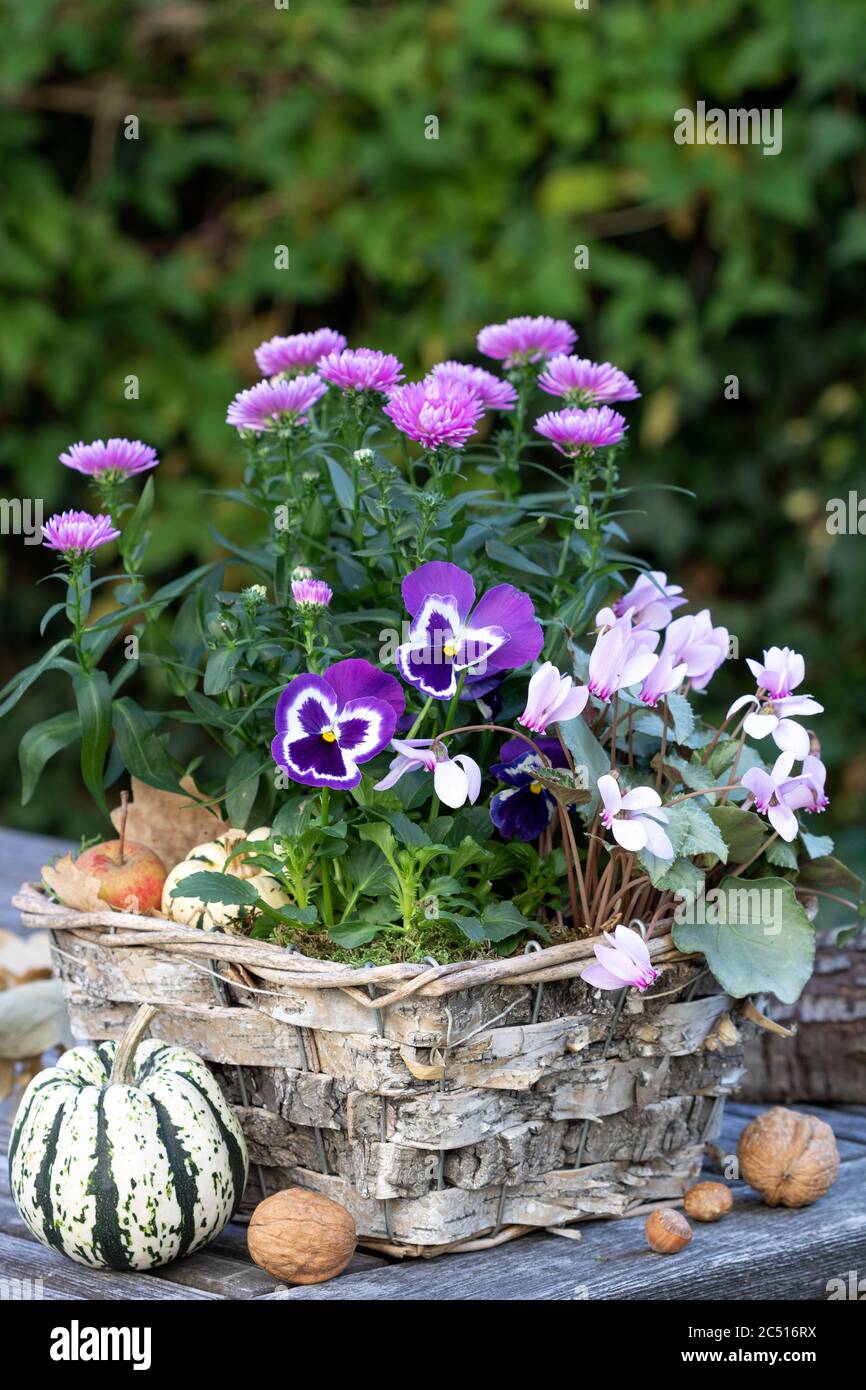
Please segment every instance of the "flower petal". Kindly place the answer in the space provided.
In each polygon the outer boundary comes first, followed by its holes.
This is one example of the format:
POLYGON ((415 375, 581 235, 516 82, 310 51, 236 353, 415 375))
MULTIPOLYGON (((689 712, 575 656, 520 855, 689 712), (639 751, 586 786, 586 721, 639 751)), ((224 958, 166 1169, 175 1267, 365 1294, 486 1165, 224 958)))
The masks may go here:
POLYGON ((647 834, 644 819, 626 819, 618 817, 613 819, 610 828, 614 837, 623 848, 632 851, 638 851, 646 846, 647 840, 647 834))
POLYGON ((593 987, 605 990, 618 990, 625 987, 622 980, 607 970, 600 963, 595 963, 586 967, 580 974, 580 978, 593 987))
POLYGON ((413 616, 418 612, 427 596, 433 593, 452 596, 461 618, 465 618, 471 610, 475 597, 475 584, 470 574, 456 565, 440 561, 433 561, 423 564, 404 578, 401 585, 403 599, 408 612, 413 616))
POLYGON ((434 772, 434 787, 437 795, 442 802, 453 809, 457 809, 465 804, 469 791, 467 774, 453 759, 437 762, 434 772))
POLYGON ((331 685, 341 705, 351 700, 368 697, 390 704, 398 720, 405 710, 405 694, 399 681, 392 675, 382 671, 364 659, 350 658, 331 665, 323 674, 323 678, 331 685))
POLYGON ((606 811, 614 817, 619 811, 622 804, 622 797, 617 780, 609 774, 605 774, 597 780, 597 787, 606 811))

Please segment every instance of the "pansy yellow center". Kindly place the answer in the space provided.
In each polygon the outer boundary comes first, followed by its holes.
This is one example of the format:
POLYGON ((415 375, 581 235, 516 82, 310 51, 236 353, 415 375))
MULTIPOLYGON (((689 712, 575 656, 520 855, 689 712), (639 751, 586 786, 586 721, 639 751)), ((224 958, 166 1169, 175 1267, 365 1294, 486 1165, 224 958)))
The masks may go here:
POLYGON ((448 641, 443 646, 443 654, 450 659, 457 655, 458 645, 455 641, 448 641))
POLYGON ((333 729, 329 728, 323 730, 322 735, 323 740, 329 743, 332 743, 336 741, 337 736, 333 729))
POLYGON ((543 790, 542 785, 539 781, 534 781, 530 783, 529 790, 533 793, 538 794, 543 790))

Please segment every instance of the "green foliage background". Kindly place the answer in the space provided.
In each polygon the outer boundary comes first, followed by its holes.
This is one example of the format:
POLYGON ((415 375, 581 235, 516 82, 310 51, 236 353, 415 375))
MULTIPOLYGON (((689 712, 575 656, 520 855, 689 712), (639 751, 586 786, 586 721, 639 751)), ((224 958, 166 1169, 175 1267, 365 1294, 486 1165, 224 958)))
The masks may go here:
MULTIPOLYGON (((743 656, 780 641, 806 652, 810 688, 828 709, 818 723, 831 773, 832 810, 822 823, 862 865, 866 697, 866 537, 827 534, 826 502, 861 487, 864 264, 866 260, 866 127, 860 112, 866 68, 866 9, 860 0, 823 5, 787 0, 594 0, 582 11, 570 0, 293 0, 288 9, 250 0, 32 0, 4 11, 0 64, 4 196, 0 224, 0 373, 4 381, 3 496, 42 497, 47 511, 89 503, 84 481, 55 463, 59 450, 75 440, 122 433, 160 447, 155 568, 162 576, 220 552, 207 527, 200 491, 236 475, 240 456, 223 414, 232 393, 255 378, 251 349, 267 335, 330 324, 360 343, 396 350, 413 371, 445 356, 471 357, 477 328, 515 313, 553 313, 576 323, 584 353, 620 364, 642 387, 624 476, 691 487, 698 497, 647 492, 647 515, 630 518, 633 541, 736 633, 743 656), (782 108, 784 149, 773 159, 754 146, 677 146, 673 112, 702 98, 710 105, 782 108), (725 377, 739 377, 740 400, 724 399, 725 377), (140 399, 123 398, 128 375, 140 378, 140 399), (289 247, 290 269, 274 269, 278 245, 289 247), (588 246, 589 268, 575 269, 575 247, 588 246), (438 117, 438 140, 424 138, 427 117, 438 117)), ((54 759, 34 803, 18 806, 15 748, 24 728, 62 708, 45 682, 4 727, 0 821, 71 835, 100 828, 71 757, 54 759)), ((3 538, 1 683, 38 652, 47 555, 3 538)), ((743 677, 724 670, 709 699, 720 712, 743 677)), ((239 535, 243 520, 214 507, 211 520, 239 535)))

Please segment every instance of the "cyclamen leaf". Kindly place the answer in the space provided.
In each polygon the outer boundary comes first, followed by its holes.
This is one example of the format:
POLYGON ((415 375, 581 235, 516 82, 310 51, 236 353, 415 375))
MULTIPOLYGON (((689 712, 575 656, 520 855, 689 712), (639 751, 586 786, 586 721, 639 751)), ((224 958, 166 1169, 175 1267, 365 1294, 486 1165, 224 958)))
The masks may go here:
POLYGON ((776 867, 788 870, 796 870, 798 865, 797 855, 792 845, 782 840, 775 840, 766 847, 765 856, 768 863, 776 867))
POLYGON ((811 860, 827 857, 832 855, 834 847, 834 840, 829 836, 817 836, 801 830, 800 837, 807 854, 811 860))
POLYGON ((678 855, 687 856, 702 854, 715 854, 723 864, 728 861, 728 848, 722 836, 707 811, 701 808, 692 800, 664 808, 668 814, 667 832, 678 855))
POLYGON ((707 814, 719 830, 728 847, 728 860, 731 864, 744 863, 757 854, 767 834, 765 824, 756 813, 726 803, 722 805, 708 808, 707 814))
POLYGON ((806 888, 836 888, 853 893, 859 893, 863 886, 863 880, 835 857, 828 856, 801 863, 799 867, 798 886, 806 888))
POLYGON ((638 860, 646 871, 654 887, 664 891, 693 895, 698 893, 705 876, 690 859, 680 856, 672 862, 659 859, 644 849, 638 856, 638 860))
POLYGON ((591 791, 591 799, 579 808, 582 816, 587 822, 594 816, 599 800, 597 788, 597 780, 608 771, 609 757, 592 732, 584 718, 580 716, 562 723, 559 727, 567 747, 571 753, 575 764, 575 771, 580 778, 582 784, 591 791))

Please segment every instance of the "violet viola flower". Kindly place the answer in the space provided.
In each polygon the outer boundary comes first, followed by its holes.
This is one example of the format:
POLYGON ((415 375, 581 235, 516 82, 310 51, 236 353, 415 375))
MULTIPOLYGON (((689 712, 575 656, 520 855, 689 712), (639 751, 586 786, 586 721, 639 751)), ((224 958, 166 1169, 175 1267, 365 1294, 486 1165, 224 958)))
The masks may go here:
POLYGON ((661 655, 670 657, 675 664, 686 663, 686 674, 695 690, 703 690, 715 672, 727 657, 729 645, 729 634, 726 628, 713 626, 709 610, 705 609, 695 615, 686 615, 672 621, 665 631, 665 638, 661 655))
POLYGON ((727 715, 728 719, 741 708, 751 706, 750 712, 743 721, 743 728, 750 737, 758 739, 771 735, 776 746, 784 752, 790 752, 798 759, 804 759, 809 755, 810 741, 808 732, 794 717, 823 712, 823 706, 809 696, 791 696, 761 701, 758 696, 750 694, 740 697, 732 703, 727 715))
POLYGON ((603 933, 607 944, 594 943, 593 947, 597 962, 585 968, 581 973, 581 978, 593 987, 607 990, 620 990, 626 987, 633 987, 642 992, 652 985, 658 977, 659 972, 652 966, 648 947, 639 934, 620 924, 612 935, 608 932, 603 933))
POLYGON ((803 680, 805 675, 805 666, 803 657, 789 648, 772 647, 765 651, 763 664, 747 657, 747 664, 755 677, 758 687, 765 690, 772 698, 787 698, 803 680))
POLYGON ((316 370, 321 377, 347 392, 374 392, 385 396, 397 385, 403 375, 403 366, 394 355, 367 348, 359 348, 333 352, 320 359, 316 370))
POLYGON ((617 444, 623 439, 627 426, 624 417, 606 406, 585 409, 571 408, 543 415, 535 422, 535 432, 549 439, 557 451, 569 457, 575 457, 584 450, 592 450, 617 444))
POLYGON ((271 377, 283 373, 306 372, 316 367, 321 358, 330 353, 339 352, 347 346, 347 340, 343 335, 329 328, 321 328, 313 332, 299 333, 288 336, 276 336, 262 343, 255 351, 256 362, 264 377, 271 377))
POLYGON ((511 383, 479 367, 451 360, 436 364, 425 379, 458 382, 468 387, 476 393, 482 401, 486 409, 509 410, 513 408, 517 400, 517 391, 511 383))
POLYGON ((107 441, 96 440, 87 445, 82 442, 71 445, 69 451, 59 454, 61 464, 100 481, 108 477, 118 481, 155 467, 159 461, 155 449, 139 441, 131 441, 124 438, 112 438, 107 441))
POLYGON ((87 554, 120 537, 121 533, 115 528, 109 515, 99 514, 95 516, 84 511, 71 511, 55 514, 42 526, 43 544, 46 548, 62 553, 71 559, 87 554))
POLYGON ((301 609, 313 610, 328 607, 333 597, 333 592, 329 585, 324 581, 310 577, 304 577, 291 580, 291 591, 295 604, 301 609))
POLYGON ((485 356, 504 361, 507 367, 541 361, 559 354, 570 352, 577 338, 576 332, 567 322, 546 316, 519 316, 508 319, 505 323, 485 326, 477 335, 477 347, 485 356))
MULTIPOLYGON (((509 739, 500 750, 500 762, 492 765, 490 771, 506 787, 492 796, 489 810, 492 822, 503 838, 527 842, 537 840, 557 813, 556 800, 537 778, 546 770, 541 758, 522 739, 509 739)), ((538 738, 538 747, 553 767, 564 768, 567 760, 557 738, 538 738)))
POLYGON ((643 681, 653 669, 658 659, 653 650, 658 641, 658 634, 648 629, 633 631, 632 626, 632 612, 630 608, 621 618, 615 618, 611 610, 603 610, 598 616, 599 620, 612 619, 610 626, 600 632, 590 657, 588 687, 590 692, 605 701, 609 701, 615 692, 643 681))
POLYGON ((668 584, 666 573, 654 571, 639 576, 632 588, 611 606, 616 617, 621 617, 629 608, 633 610, 634 629, 645 628, 659 630, 665 628, 671 620, 672 611, 686 602, 681 586, 668 584))
POLYGON ((406 702, 398 681, 362 659, 346 659, 326 669, 321 676, 310 673, 294 677, 278 699, 275 714, 276 735, 270 748, 274 759, 297 783, 340 790, 357 786, 362 776, 358 766, 382 752, 391 739, 406 702))
POLYGON ((550 359, 539 377, 538 384, 548 394, 563 397, 568 404, 584 406, 634 400, 640 395, 634 382, 621 371, 609 363, 598 364, 588 359, 560 354, 550 359))
POLYGON ((425 450, 432 451, 442 448, 462 448, 470 436, 476 432, 477 424, 484 411, 483 403, 475 391, 462 383, 454 381, 431 380, 426 382, 410 383, 394 388, 384 412, 401 432, 422 445, 425 450))
POLYGON ((469 800, 474 805, 480 793, 482 780, 481 768, 466 754, 457 754, 452 759, 442 745, 434 749, 432 739, 392 739, 391 746, 398 755, 391 762, 389 772, 375 786, 374 790, 387 790, 393 787, 405 773, 420 770, 433 773, 434 790, 440 801, 454 810, 462 806, 469 800))
POLYGON ((617 781, 612 775, 606 774, 599 778, 597 784, 604 808, 601 819, 602 824, 623 848, 635 852, 645 848, 656 857, 663 860, 673 860, 675 854, 671 841, 659 822, 666 823, 668 819, 667 812, 663 810, 660 796, 654 789, 647 787, 636 788, 623 794, 617 781))
POLYGON ((638 698, 650 708, 654 708, 663 697, 678 689, 686 677, 686 663, 674 665, 671 657, 662 653, 643 682, 638 698))
POLYGON ((408 641, 397 649, 396 662, 402 678, 429 697, 448 700, 456 693, 460 673, 491 675, 506 670, 515 669, 537 659, 545 638, 528 595, 505 583, 488 590, 476 604, 475 586, 470 574, 449 562, 433 561, 423 564, 402 580, 402 595, 411 619, 408 641))
POLYGON ((328 388, 317 375, 307 375, 273 382, 263 381, 235 396, 228 409, 226 423, 240 430, 250 430, 258 433, 284 427, 303 426, 307 419, 306 413, 326 392, 328 388))
POLYGON ((783 840, 791 843, 800 831, 794 808, 803 808, 804 776, 790 777, 795 757, 792 752, 783 752, 777 759, 770 774, 759 767, 750 769, 742 776, 742 784, 752 794, 742 805, 747 810, 752 803, 761 814, 766 815, 770 823, 783 840))
POLYGON ((577 717, 583 712, 589 697, 589 689, 585 686, 576 686, 571 676, 561 674, 558 669, 549 662, 545 662, 532 676, 529 683, 526 706, 522 714, 518 716, 518 722, 533 732, 544 734, 551 723, 561 723, 577 717))

